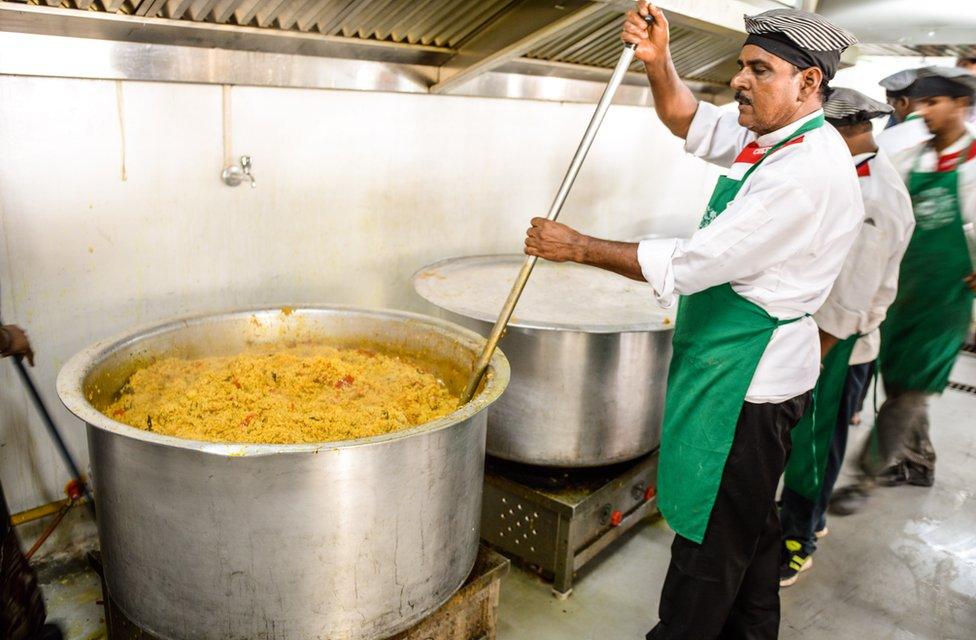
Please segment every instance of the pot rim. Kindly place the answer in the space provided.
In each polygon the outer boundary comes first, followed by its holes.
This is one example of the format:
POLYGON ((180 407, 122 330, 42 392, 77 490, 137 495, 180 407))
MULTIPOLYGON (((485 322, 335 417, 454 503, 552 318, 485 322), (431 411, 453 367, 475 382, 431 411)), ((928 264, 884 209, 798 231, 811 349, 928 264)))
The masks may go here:
MULTIPOLYGON (((114 420, 96 409, 85 396, 83 388, 84 380, 94 366, 116 351, 146 339, 182 328, 211 322, 219 318, 245 317, 263 313, 280 313, 283 306, 260 306, 215 313, 208 313, 176 318, 159 324, 146 325, 96 342, 78 352, 67 361, 57 376, 56 390, 64 406, 87 425, 121 436, 158 445, 230 457, 252 457, 288 453, 309 453, 375 446, 445 429, 466 421, 486 409, 501 396, 510 381, 510 368, 507 357, 497 348, 490 362, 491 375, 481 391, 469 402, 441 418, 393 433, 350 440, 297 444, 225 443, 186 439, 147 431, 114 420)), ((424 324, 452 337, 477 354, 486 340, 475 332, 448 321, 416 313, 398 310, 366 308, 352 305, 326 304, 302 304, 291 306, 292 314, 299 316, 306 311, 325 311, 333 314, 404 320, 424 324)))
MULTIPOLYGON (((612 325, 595 325, 511 319, 507 325, 507 329, 523 329, 537 331, 572 332, 587 334, 611 334, 634 333, 671 332, 675 329, 674 323, 647 322, 612 325)), ((494 254, 480 254, 449 257, 429 264, 412 273, 411 280, 415 293, 429 304, 458 316, 492 324, 497 321, 497 315, 466 313, 431 300, 418 290, 417 284, 424 272, 464 260, 481 260, 524 259, 524 255, 519 254, 498 253, 494 254)))

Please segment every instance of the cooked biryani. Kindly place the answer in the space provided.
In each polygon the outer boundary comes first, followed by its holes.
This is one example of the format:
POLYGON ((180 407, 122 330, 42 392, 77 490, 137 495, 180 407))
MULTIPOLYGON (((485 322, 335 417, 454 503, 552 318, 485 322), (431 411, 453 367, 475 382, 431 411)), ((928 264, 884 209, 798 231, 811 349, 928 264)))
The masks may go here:
POLYGON ((340 348, 319 344, 303 344, 274 350, 256 351, 233 356, 195 359, 165 358, 135 372, 121 390, 116 401, 101 410, 107 415, 131 426, 181 438, 222 442, 271 443, 312 443, 369 437, 405 429, 442 417, 456 409, 459 401, 437 377, 403 360, 363 349, 340 348))

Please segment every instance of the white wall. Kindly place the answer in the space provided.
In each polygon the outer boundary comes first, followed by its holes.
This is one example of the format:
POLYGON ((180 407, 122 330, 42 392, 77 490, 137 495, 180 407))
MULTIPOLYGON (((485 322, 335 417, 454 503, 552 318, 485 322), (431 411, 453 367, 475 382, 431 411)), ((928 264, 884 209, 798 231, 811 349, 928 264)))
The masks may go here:
MULTIPOLYGON (((266 303, 333 302, 425 310, 410 286, 410 274, 429 262, 452 255, 518 251, 530 216, 544 215, 592 111, 592 105, 329 91, 235 87, 232 92, 233 152, 251 154, 259 188, 228 188, 218 179, 222 164, 221 87, 128 82, 123 85, 127 182, 120 179, 122 150, 115 82, 0 76, 0 309, 6 322, 16 322, 28 328, 39 359, 34 375, 77 455, 85 459, 85 438, 79 423, 62 409, 54 391, 55 375, 68 357, 96 339, 175 316, 266 303)), ((688 233, 695 227, 718 172, 685 154, 648 108, 612 107, 563 213, 563 220, 591 233, 620 239, 647 232, 688 233)), ((59 498, 66 475, 7 363, 0 364, 0 476, 14 511, 59 498)))

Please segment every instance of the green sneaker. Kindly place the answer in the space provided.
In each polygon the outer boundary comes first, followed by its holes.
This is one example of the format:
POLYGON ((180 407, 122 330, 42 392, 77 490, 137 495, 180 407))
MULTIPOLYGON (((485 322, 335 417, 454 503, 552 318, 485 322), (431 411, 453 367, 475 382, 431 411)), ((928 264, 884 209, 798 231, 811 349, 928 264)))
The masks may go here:
POLYGON ((812 555, 803 555, 803 545, 798 541, 787 538, 781 558, 780 573, 780 587, 787 587, 792 585, 797 582, 800 574, 812 567, 812 555))

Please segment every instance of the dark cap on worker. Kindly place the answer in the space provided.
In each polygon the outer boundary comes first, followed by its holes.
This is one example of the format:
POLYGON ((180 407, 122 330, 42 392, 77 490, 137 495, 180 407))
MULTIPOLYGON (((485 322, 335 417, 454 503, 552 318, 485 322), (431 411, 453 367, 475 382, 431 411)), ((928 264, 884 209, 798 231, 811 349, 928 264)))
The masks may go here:
POLYGON ((872 119, 893 113, 892 107, 871 98, 855 90, 847 88, 835 88, 832 94, 824 104, 824 116, 829 123, 835 126, 846 126, 868 122, 872 119))
POLYGON ((953 98, 962 97, 973 98, 976 93, 976 75, 962 68, 943 66, 931 66, 918 69, 918 78, 912 86, 910 92, 912 98, 917 99, 944 96, 953 98))
POLYGON ((910 97, 911 93, 911 88, 917 79, 918 75, 918 69, 907 69, 895 73, 884 78, 878 84, 885 89, 888 98, 910 97))
POLYGON ((757 46, 803 69, 817 67, 823 71, 825 82, 833 78, 839 67, 840 57, 844 50, 857 43, 855 35, 831 23, 820 15, 800 10, 782 8, 770 10, 754 16, 744 16, 746 30, 749 35, 744 44, 757 46))

